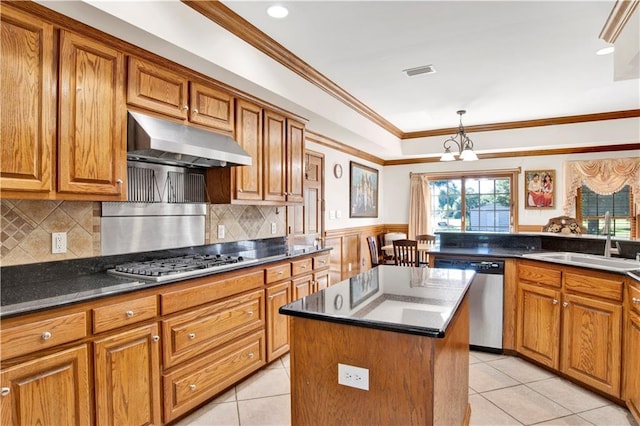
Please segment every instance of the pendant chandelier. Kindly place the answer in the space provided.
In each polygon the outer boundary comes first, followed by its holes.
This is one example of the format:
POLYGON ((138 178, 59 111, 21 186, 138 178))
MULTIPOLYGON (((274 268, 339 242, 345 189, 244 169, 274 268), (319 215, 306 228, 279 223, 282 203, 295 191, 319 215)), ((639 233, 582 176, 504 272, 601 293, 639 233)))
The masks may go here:
POLYGON ((464 161, 474 161, 479 159, 473 150, 473 143, 466 134, 462 122, 462 115, 466 113, 466 110, 458 110, 457 112, 460 116, 460 122, 458 132, 457 134, 447 139, 443 144, 444 152, 439 161, 455 161, 457 156, 464 161), (458 151, 451 152, 452 147, 458 151))

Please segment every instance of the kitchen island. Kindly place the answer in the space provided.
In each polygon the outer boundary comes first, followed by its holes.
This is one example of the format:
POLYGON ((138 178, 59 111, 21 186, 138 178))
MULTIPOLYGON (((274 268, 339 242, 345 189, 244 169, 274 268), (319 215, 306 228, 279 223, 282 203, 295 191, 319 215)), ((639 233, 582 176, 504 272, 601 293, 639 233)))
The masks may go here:
POLYGON ((469 310, 466 294, 474 275, 474 271, 388 266, 380 266, 279 308, 281 313, 291 316, 291 416, 293 425, 333 425, 356 424, 383 425, 460 425, 469 423, 470 409, 468 402, 469 310))

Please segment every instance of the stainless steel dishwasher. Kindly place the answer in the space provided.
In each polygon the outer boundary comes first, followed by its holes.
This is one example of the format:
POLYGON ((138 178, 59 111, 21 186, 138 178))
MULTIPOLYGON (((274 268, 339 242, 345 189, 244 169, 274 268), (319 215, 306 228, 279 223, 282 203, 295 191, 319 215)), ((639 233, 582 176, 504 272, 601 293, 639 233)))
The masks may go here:
POLYGON ((504 280, 504 260, 477 260, 450 258, 436 258, 433 265, 437 268, 462 269, 471 269, 477 273, 468 292, 470 313, 470 348, 479 350, 498 353, 502 353, 504 280))

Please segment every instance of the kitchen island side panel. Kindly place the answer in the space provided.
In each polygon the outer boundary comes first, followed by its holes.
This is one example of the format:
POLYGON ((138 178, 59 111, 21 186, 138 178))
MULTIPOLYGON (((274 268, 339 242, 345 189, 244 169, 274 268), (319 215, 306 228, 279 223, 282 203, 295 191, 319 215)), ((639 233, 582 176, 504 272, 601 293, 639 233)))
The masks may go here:
POLYGON ((399 424, 405 425, 468 424, 469 417, 468 394, 468 339, 469 327, 468 304, 465 298, 448 329, 445 339, 359 327, 292 316, 291 381, 292 425, 399 424), (338 363, 369 369, 369 391, 357 389, 338 384, 338 363))

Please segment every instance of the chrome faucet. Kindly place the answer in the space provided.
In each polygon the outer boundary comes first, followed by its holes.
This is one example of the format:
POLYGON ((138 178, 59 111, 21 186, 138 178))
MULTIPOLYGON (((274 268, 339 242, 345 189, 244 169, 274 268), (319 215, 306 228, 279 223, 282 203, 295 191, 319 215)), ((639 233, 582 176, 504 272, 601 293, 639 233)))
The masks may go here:
POLYGON ((611 244, 610 225, 611 219, 610 212, 606 210, 604 219, 605 221, 604 225, 603 232, 606 236, 606 241, 604 251, 604 256, 607 257, 611 257, 611 244))

